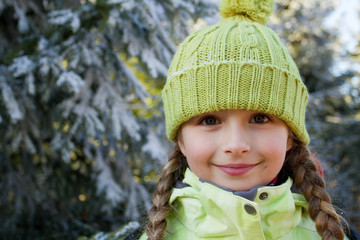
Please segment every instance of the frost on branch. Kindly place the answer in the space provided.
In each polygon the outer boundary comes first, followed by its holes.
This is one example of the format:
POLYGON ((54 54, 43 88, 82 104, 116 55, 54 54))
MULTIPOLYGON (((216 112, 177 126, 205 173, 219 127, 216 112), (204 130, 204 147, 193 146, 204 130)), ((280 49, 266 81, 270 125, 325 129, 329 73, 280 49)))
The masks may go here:
MULTIPOLYGON (((100 152, 97 152, 95 158, 96 163, 95 164, 95 170, 100 173, 99 174, 97 180, 97 188, 98 194, 102 194, 103 193, 105 194, 105 198, 111 203, 111 206, 116 206, 114 205, 118 204, 124 200, 125 194, 123 190, 119 185, 114 179, 113 176, 112 171, 109 166, 102 157, 100 152)), ((109 213, 110 213, 112 207, 106 207, 106 205, 104 205, 104 210, 109 213)))
POLYGON ((30 73, 26 75, 25 80, 26 85, 28 93, 32 95, 36 94, 35 93, 35 78, 33 74, 34 73, 30 73))
POLYGON ((50 143, 50 146, 53 151, 56 152, 60 153, 60 157, 64 162, 69 163, 71 162, 71 151, 75 151, 75 146, 73 142, 69 139, 69 137, 64 134, 60 132, 56 132, 55 136, 54 137, 50 143))
POLYGON ((13 64, 9 66, 9 70, 12 72, 14 77, 19 77, 19 76, 27 74, 34 70, 34 69, 36 66, 36 65, 28 56, 24 56, 22 57, 16 58, 13 60, 13 64))
POLYGON ((81 89, 84 85, 85 84, 82 78, 74 72, 72 71, 68 72, 63 72, 60 76, 56 83, 57 86, 62 86, 66 88, 72 93, 79 93, 81 89))
POLYGON ((63 10, 55 10, 49 13, 49 18, 48 22, 55 25, 63 25, 69 22, 72 29, 74 33, 75 32, 79 29, 80 25, 80 20, 78 15, 77 12, 73 12, 73 11, 69 9, 65 9, 63 10))
POLYGON ((140 127, 137 121, 133 115, 123 107, 127 105, 117 102, 115 102, 111 113, 111 117, 113 125, 114 135, 116 139, 120 140, 123 129, 122 126, 123 126, 125 131, 133 138, 137 141, 139 141, 140 137, 139 133, 140 127))
POLYGON ((99 232, 88 238, 86 237, 82 237, 78 239, 81 240, 122 240, 124 239, 133 232, 140 227, 140 223, 137 221, 132 221, 120 227, 112 232, 108 233, 103 232, 99 232))
POLYGON ((19 107, 18 103, 15 98, 11 89, 6 83, 0 83, 1 94, 4 101, 9 115, 10 115, 11 121, 13 123, 15 123, 20 120, 23 119, 23 114, 19 107))
POLYGON ((6 69, 1 66, 0 67, 0 101, 1 103, 2 101, 6 108, 7 112, 10 117, 10 121, 13 123, 17 123, 18 121, 23 119, 24 116, 22 110, 20 109, 18 101, 17 101, 13 91, 9 84, 8 85, 7 78, 10 79, 8 80, 12 79, 10 75, 6 70, 6 69))
POLYGON ((165 147, 164 149, 164 145, 160 140, 159 138, 151 129, 148 133, 146 140, 147 140, 145 144, 142 147, 142 151, 147 152, 149 153, 152 158, 156 159, 161 163, 165 163, 166 159, 167 159, 168 151, 167 152, 165 147))

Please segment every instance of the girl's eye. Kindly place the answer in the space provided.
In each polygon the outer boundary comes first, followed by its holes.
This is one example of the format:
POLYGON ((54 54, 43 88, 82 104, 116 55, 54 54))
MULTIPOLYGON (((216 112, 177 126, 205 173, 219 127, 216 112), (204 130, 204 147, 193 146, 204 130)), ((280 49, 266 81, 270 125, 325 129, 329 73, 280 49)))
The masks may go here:
POLYGON ((267 116, 263 114, 259 114, 254 116, 253 117, 251 121, 253 123, 265 123, 269 121, 269 117, 267 117, 267 116))
POLYGON ((218 123, 218 121, 215 117, 209 116, 210 117, 205 117, 201 122, 202 124, 207 125, 214 125, 218 123))

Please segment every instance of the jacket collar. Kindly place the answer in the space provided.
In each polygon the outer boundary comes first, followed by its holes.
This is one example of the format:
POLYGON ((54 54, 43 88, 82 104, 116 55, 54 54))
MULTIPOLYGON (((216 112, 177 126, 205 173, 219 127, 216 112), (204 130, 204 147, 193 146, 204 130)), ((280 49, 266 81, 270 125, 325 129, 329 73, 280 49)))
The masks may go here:
POLYGON ((265 238, 276 239, 286 234, 293 228, 300 223, 303 212, 303 208, 307 209, 307 203, 305 199, 302 195, 291 192, 291 187, 293 182, 290 178, 284 183, 278 186, 267 186, 256 189, 255 197, 252 201, 240 196, 234 194, 233 192, 222 189, 207 182, 200 181, 196 175, 187 168, 183 182, 188 187, 178 188, 174 189, 169 202, 174 206, 173 217, 176 219, 190 231, 200 238, 220 237, 224 239, 233 239, 234 235, 243 239, 261 239, 265 238))

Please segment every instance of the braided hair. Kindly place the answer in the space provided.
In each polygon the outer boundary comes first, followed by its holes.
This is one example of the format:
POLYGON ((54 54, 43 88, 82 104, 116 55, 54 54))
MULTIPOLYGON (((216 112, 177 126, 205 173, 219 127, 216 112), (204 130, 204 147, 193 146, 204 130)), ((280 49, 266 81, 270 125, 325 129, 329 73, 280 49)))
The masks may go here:
POLYGON ((165 219, 170 212, 171 208, 169 201, 171 194, 172 189, 177 181, 183 179, 184 175, 187 165, 186 161, 177 144, 170 154, 168 162, 164 167, 162 172, 162 176, 159 181, 155 192, 153 196, 153 206, 149 213, 149 221, 147 225, 145 230, 149 240, 160 240, 164 239, 163 234, 166 229, 167 224, 165 219))
POLYGON ((292 136, 293 141, 292 148, 287 153, 283 167, 280 174, 284 175, 284 172, 293 179, 295 186, 301 189, 301 192, 309 204, 308 212, 311 218, 315 223, 317 231, 323 240, 335 240, 344 239, 344 231, 340 221, 340 218, 337 214, 334 208, 330 197, 326 190, 325 181, 318 171, 316 161, 310 152, 309 148, 298 140, 295 136, 292 136))

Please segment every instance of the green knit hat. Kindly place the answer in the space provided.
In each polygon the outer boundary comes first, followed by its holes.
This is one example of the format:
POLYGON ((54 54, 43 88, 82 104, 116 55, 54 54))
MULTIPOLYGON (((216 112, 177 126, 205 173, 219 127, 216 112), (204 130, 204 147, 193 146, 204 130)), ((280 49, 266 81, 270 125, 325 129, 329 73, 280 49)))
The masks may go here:
POLYGON ((309 137, 305 125, 305 110, 308 97, 307 89, 302 82, 298 69, 289 53, 279 38, 272 30, 265 26, 269 16, 273 10, 274 0, 221 0, 220 11, 222 18, 216 25, 205 27, 189 35, 179 47, 174 57, 169 70, 166 84, 162 92, 166 122, 167 135, 170 140, 175 141, 179 127, 185 122, 195 116, 203 113, 227 109, 236 109, 255 110, 271 114, 283 120, 304 144, 309 144, 309 137))

